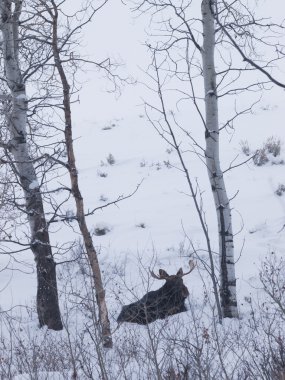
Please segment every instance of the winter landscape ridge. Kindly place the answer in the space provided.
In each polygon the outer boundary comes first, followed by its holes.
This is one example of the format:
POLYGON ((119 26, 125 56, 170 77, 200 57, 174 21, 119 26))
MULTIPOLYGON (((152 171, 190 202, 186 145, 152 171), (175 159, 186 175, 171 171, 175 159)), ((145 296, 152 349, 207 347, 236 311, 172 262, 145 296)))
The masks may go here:
MULTIPOLYGON (((109 84, 95 69, 85 69, 79 74, 80 100, 72 105, 74 144, 80 184, 87 212, 97 209, 87 220, 98 255, 104 284, 114 347, 110 350, 102 348, 98 326, 95 296, 80 234, 72 216, 76 213, 73 198, 64 204, 64 211, 72 217, 68 223, 51 225, 50 230, 53 248, 75 243, 66 255, 56 254, 58 283, 59 300, 64 328, 60 333, 39 327, 35 308, 36 288, 36 273, 34 259, 30 250, 10 256, 4 253, 8 247, 3 240, 0 261, 0 379, 28 380, 60 379, 182 379, 262 379, 285 380, 284 274, 285 220, 285 176, 284 89, 273 86, 256 94, 237 95, 239 110, 258 99, 251 111, 237 118, 233 127, 225 128, 220 135, 221 164, 232 210, 239 319, 226 318, 221 326, 218 322, 211 280, 207 270, 208 256, 204 236, 177 152, 159 134, 150 122, 145 103, 157 104, 156 94, 148 90, 149 78, 144 72, 150 61, 149 50, 144 46, 147 15, 135 19, 127 6, 110 1, 83 32, 81 51, 98 60, 110 54, 126 63, 125 72, 138 81, 124 86, 121 96, 107 92, 109 84), (172 275, 182 268, 187 272, 190 258, 196 261, 196 269, 183 279, 190 293, 186 301, 187 312, 168 317, 146 326, 126 323, 118 325, 116 321, 122 306, 138 300, 147 292, 159 288, 162 284, 149 276, 149 268, 157 274, 160 267, 172 275), (277 155, 265 149, 266 159, 261 163, 251 158, 268 143, 281 148, 277 155), (111 10, 115 16, 107 23, 111 10)), ((187 138, 181 128, 176 129, 191 178, 199 195, 198 199, 209 231, 217 277, 219 269, 219 250, 217 218, 205 162, 199 157, 193 140, 187 138)), ((169 104, 169 115, 174 109, 180 126, 189 130, 202 147, 205 143, 203 129, 192 109, 177 103, 173 94, 165 96, 169 104)), ((227 120, 236 101, 220 98, 219 113, 221 124, 227 120)), ((50 182, 55 186, 68 185, 68 176, 60 174, 50 182)), ((71 1, 66 7, 72 10, 78 6, 77 2, 71 1)), ((270 1, 263 1, 263 10, 271 9, 270 1)), ((28 226, 26 221, 19 233, 27 234, 28 226)), ((285 66, 282 62, 277 69, 284 75, 285 66)), ((285 5, 279 0, 279 10, 285 10, 285 5)))

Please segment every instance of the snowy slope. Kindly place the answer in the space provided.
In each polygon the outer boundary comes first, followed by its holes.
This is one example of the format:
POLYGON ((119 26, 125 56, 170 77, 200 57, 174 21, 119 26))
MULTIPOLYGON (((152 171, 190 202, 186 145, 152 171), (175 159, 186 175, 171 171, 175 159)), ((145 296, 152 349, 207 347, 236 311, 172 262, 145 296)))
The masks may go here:
MULTIPOLYGON (((99 209, 87 219, 91 230, 106 229, 107 234, 99 236, 94 233, 94 241, 98 250, 106 286, 112 330, 117 328, 116 318, 122 304, 126 304, 143 295, 146 290, 158 288, 161 284, 156 281, 147 282, 148 267, 154 268, 156 273, 160 267, 173 274, 181 267, 187 270, 189 258, 193 251, 189 243, 190 238, 202 259, 207 260, 205 239, 182 173, 177 155, 155 131, 145 116, 141 97, 147 98, 148 94, 141 85, 129 86, 119 99, 103 92, 105 80, 98 81, 97 73, 90 71, 82 75, 83 86, 79 104, 75 104, 73 109, 75 141, 80 183, 87 210, 99 209), (131 197, 116 204, 100 209, 105 204, 132 193, 140 183, 138 189, 131 197), (113 164, 108 163, 111 154, 114 158, 113 164)), ((279 184, 285 184, 284 164, 276 164, 273 159, 259 168, 251 161, 227 172, 225 176, 226 184, 232 202, 235 237, 237 286, 240 315, 246 319, 249 314, 249 305, 245 298, 262 296, 258 281, 258 273, 263 259, 272 252, 284 257, 285 249, 285 193, 281 196, 274 194, 279 184)), ((241 141, 247 141, 252 153, 261 148, 264 142, 272 136, 282 139, 281 154, 278 160, 285 160, 285 136, 284 129, 285 111, 283 104, 284 91, 275 90, 264 94, 261 102, 255 109, 253 115, 248 115, 237 122, 235 131, 225 132, 221 135, 222 165, 225 170, 235 158, 234 165, 248 159, 241 151, 241 141)), ((35 276, 32 256, 29 252, 21 255, 21 262, 12 262, 6 270, 7 258, 1 258, 0 265, 1 274, 0 285, 1 309, 7 310, 18 305, 33 305, 35 297, 35 276)), ((185 157, 193 180, 197 180, 203 195, 203 205, 214 251, 218 252, 216 217, 205 166, 194 153, 187 153, 185 157)), ((147 59, 144 48, 136 42, 142 38, 144 28, 140 24, 139 35, 134 38, 134 27, 138 28, 138 23, 130 22, 127 16, 120 21, 124 25, 123 36, 132 36, 129 46, 120 52, 129 63, 127 70, 134 76, 139 75, 136 67, 138 63, 143 66, 147 59), (137 56, 131 53, 137 48, 137 56)), ((199 274, 207 275, 198 261, 199 270, 184 278, 184 282, 190 290, 189 306, 191 302, 201 304, 204 293, 203 283, 199 274)), ((75 240, 78 236, 73 229, 55 227, 52 236, 54 245, 75 240)), ((105 41, 101 47, 102 57, 105 53, 105 46, 120 45, 119 38, 114 41, 105 28, 105 41)), ((67 305, 64 281, 62 274, 59 280, 62 309, 67 305)), ((192 310, 177 318, 173 317, 173 330, 180 317, 189 327, 192 310)), ((81 333, 83 320, 71 322, 73 336, 81 333)), ((146 333, 144 327, 130 327, 133 334, 145 337, 146 333)), ((115 341, 123 340, 126 327, 114 332, 115 341)), ((36 328, 36 315, 32 313, 32 322, 27 324, 33 332, 36 328)), ((182 111, 179 118, 188 126, 188 115, 182 111)), ((50 372, 50 379, 61 379, 63 375, 50 372)), ((70 201, 65 211, 74 210, 74 204, 70 201)), ((15 380, 31 378, 19 375, 15 380)), ((199 141, 203 144, 203 127, 199 141)), ((211 291, 209 279, 206 275, 206 283, 211 291)), ((96 48, 103 42, 98 38, 96 48)), ((48 379, 47 373, 43 372, 41 376, 48 379)), ((195 126, 195 133, 199 133, 199 126, 195 126)), ((7 326, 1 326, 2 330, 7 332, 7 326)), ((225 106, 221 105, 221 118, 225 106)), ((80 282, 80 275, 73 280, 80 282)), ((73 269, 76 274, 79 268, 73 269)))
MULTIPOLYGON (((96 121, 96 113, 93 122, 78 117, 80 106, 75 106, 75 144, 81 185, 87 211, 97 208, 122 196, 128 196, 141 184, 133 196, 107 208, 97 210, 93 216, 88 217, 88 222, 92 230, 107 227, 109 231, 105 236, 94 236, 94 241, 101 253, 101 264, 126 263, 125 271, 138 277, 138 258, 142 256, 146 266, 149 259, 155 257, 159 264, 171 272, 176 271, 180 266, 187 267, 187 256, 193 251, 189 247, 189 237, 197 249, 205 249, 205 242, 192 200, 189 196, 184 176, 178 169, 180 165, 176 154, 161 138, 149 123, 143 112, 143 108, 131 106, 127 115, 103 121, 96 121), (106 160, 111 153, 115 159, 114 165, 110 165, 106 160)), ((240 300, 250 291, 250 279, 255 278, 261 258, 273 250, 284 255, 284 230, 280 231, 284 223, 285 196, 278 197, 275 192, 279 184, 285 183, 284 165, 274 165, 270 162, 260 168, 250 162, 226 173, 226 183, 230 196, 238 195, 232 200, 234 224, 234 228, 237 233, 235 243, 236 250, 238 287, 240 300)), ((235 164, 248 158, 241 152, 241 141, 247 140, 252 152, 261 148, 264 141, 274 135, 283 142, 280 159, 284 158, 284 111, 276 101, 280 93, 277 90, 265 95, 255 114, 245 117, 238 123, 234 132, 222 134, 222 164, 225 169, 238 154, 235 164)), ((4 309, 16 304, 29 302, 30 297, 34 297, 32 258, 25 252, 25 273, 9 271, 4 271, 1 281, 1 293, 2 305, 4 309), (23 289, 20 284, 31 284, 23 289)), ((193 153, 185 156, 193 179, 197 179, 203 195, 204 208, 214 251, 217 251, 216 217, 205 167, 193 153)), ((65 229, 53 234, 54 244, 75 239, 73 230, 65 229)), ((185 282, 195 290, 194 274, 185 282)), ((68 207, 75 209, 71 201, 68 207)), ((91 110, 87 118, 93 117, 91 110)), ((203 133, 200 140, 203 144, 203 133)), ((137 87, 131 91, 139 91, 137 87)))

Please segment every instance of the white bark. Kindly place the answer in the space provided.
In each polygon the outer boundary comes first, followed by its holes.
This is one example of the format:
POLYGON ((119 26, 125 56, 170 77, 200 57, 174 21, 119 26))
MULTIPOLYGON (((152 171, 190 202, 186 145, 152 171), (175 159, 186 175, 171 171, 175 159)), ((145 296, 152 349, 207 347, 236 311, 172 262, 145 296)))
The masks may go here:
POLYGON ((20 183, 23 189, 26 207, 26 210, 31 232, 31 248, 34 254, 37 267, 38 282, 37 297, 37 307, 40 325, 47 325, 50 329, 61 330, 62 326, 58 304, 58 299, 56 282, 55 265, 52 255, 42 199, 33 163, 30 157, 26 131, 27 117, 27 100, 25 87, 20 68, 18 54, 18 32, 19 18, 21 11, 21 1, 0 0, 0 12, 1 22, 0 27, 3 39, 2 49, 5 71, 5 75, 11 96, 12 110, 7 116, 7 125, 9 130, 10 136, 9 148, 14 158, 14 163, 20 183))
POLYGON ((203 45, 202 54, 205 98, 206 120, 206 129, 205 133, 206 143, 206 162, 217 214, 219 233, 220 274, 220 292, 223 317, 238 317, 236 293, 236 283, 234 259, 234 250, 232 224, 231 212, 230 205, 226 190, 222 171, 220 166, 219 149, 219 135, 218 106, 215 65, 214 53, 215 49, 215 25, 211 7, 215 0, 202 0, 202 7, 203 35, 203 45))

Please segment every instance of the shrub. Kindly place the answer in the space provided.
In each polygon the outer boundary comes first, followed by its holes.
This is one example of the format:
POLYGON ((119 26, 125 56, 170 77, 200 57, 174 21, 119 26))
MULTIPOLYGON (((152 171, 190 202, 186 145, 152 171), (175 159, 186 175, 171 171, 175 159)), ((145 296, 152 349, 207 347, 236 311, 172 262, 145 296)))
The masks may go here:
POLYGON ((268 138, 264 145, 264 148, 267 152, 271 154, 275 157, 279 156, 281 151, 281 140, 276 138, 272 136, 273 137, 268 138))
POLYGON ((115 160, 114 156, 110 153, 106 158, 106 160, 109 165, 113 165, 115 164, 115 160))
POLYGON ((145 227, 146 229, 146 224, 143 222, 142 222, 138 224, 137 223, 136 227, 144 229, 145 227))
POLYGON ((275 192, 276 195, 280 196, 284 195, 282 194, 285 193, 285 185, 283 184, 279 184, 277 190, 275 192))
POLYGON ((261 149, 256 151, 255 155, 253 157, 253 161, 256 166, 262 166, 266 164, 269 160, 267 156, 267 152, 266 152, 265 148, 263 148, 261 149))
POLYGON ((241 151, 247 156, 251 155, 250 154, 250 150, 249 145, 247 140, 242 140, 241 142, 240 140, 241 151))
POLYGON ((104 223, 97 223, 93 231, 93 234, 97 236, 101 236, 105 235, 109 232, 111 231, 111 227, 104 223))
MULTIPOLYGON (((257 150, 253 158, 253 161, 256 166, 262 166, 264 165, 271 160, 273 165, 274 164, 283 164, 284 162, 281 158, 280 162, 273 159, 279 156, 280 156, 281 150, 281 140, 278 138, 272 136, 272 137, 268 138, 261 149, 257 150)), ((244 145, 244 148, 246 152, 247 150, 246 145, 244 145)))
POLYGON ((103 178, 106 178, 108 175, 108 173, 100 171, 97 172, 98 176, 99 176, 103 178))
POLYGON ((110 233, 110 229, 107 227, 96 227, 94 230, 94 234, 97 236, 101 236, 106 235, 109 231, 110 233))
POLYGON ((108 200, 108 198, 103 194, 101 194, 99 200, 102 202, 107 202, 108 200))

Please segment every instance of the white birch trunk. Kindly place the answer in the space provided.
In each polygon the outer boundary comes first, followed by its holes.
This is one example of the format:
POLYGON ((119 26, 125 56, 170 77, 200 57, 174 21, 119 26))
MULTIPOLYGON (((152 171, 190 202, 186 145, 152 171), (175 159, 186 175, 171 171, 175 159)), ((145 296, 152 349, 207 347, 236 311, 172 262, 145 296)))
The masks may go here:
POLYGON ((31 232, 31 247, 36 261, 38 285, 37 290, 37 309, 40 326, 46 325, 50 328, 56 330, 62 330, 62 325, 59 311, 55 265, 52 254, 44 211, 42 199, 34 167, 29 154, 29 147, 27 141, 27 134, 26 130, 27 118, 27 103, 26 92, 20 68, 18 56, 18 32, 19 18, 21 11, 21 1, 15 1, 13 6, 11 0, 0 0, 0 27, 3 39, 2 49, 5 71, 5 75, 12 99, 12 109, 9 115, 7 115, 7 125, 9 130, 10 136, 9 148, 13 156, 18 178, 23 190, 24 194, 26 210, 31 232), (15 7, 13 12, 11 7, 15 7))
POLYGON ((230 205, 226 190, 222 171, 220 166, 219 149, 219 134, 218 107, 214 53, 215 47, 215 23, 211 7, 216 0, 202 0, 202 7, 203 37, 203 46, 202 53, 206 117, 206 129, 205 133, 206 143, 206 160, 209 178, 212 189, 217 214, 219 233, 220 274, 220 294, 223 317, 238 317, 237 301, 236 294, 236 283, 234 257, 234 250, 231 213, 230 205))

